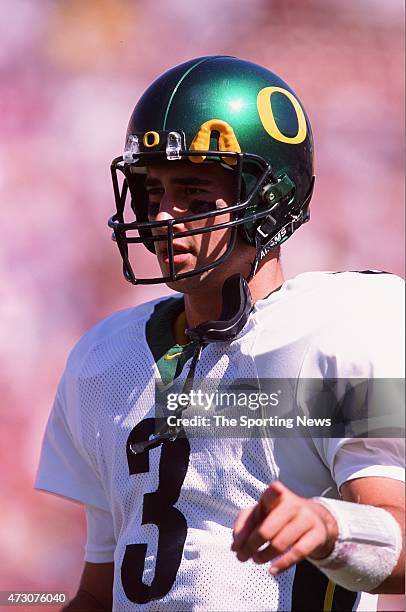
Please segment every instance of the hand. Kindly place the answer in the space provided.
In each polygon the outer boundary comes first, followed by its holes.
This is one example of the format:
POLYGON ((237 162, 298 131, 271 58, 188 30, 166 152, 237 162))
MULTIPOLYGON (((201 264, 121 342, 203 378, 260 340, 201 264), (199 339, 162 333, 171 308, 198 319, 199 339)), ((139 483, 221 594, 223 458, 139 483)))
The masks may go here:
POLYGON ((233 533, 234 540, 231 549, 237 553, 238 560, 244 562, 251 558, 255 563, 262 564, 279 557, 270 567, 270 573, 274 575, 279 574, 309 556, 318 559, 325 558, 332 552, 338 533, 336 521, 327 509, 316 501, 298 496, 291 491, 279 481, 274 481, 265 491, 256 505, 240 512, 235 522, 233 533))

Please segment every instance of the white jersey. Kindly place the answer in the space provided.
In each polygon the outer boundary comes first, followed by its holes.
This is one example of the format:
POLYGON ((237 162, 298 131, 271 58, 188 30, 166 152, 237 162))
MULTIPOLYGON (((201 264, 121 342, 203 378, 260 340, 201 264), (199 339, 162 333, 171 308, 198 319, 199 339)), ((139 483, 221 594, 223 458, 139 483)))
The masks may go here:
MULTIPOLYGON (((239 562, 231 550, 233 520, 241 509, 256 503, 267 486, 277 478, 297 494, 307 497, 326 495, 339 498, 339 486, 349 479, 366 476, 384 476, 402 480, 404 459, 395 439, 367 439, 294 437, 228 438, 213 429, 211 436, 181 438, 135 456, 130 445, 146 439, 154 432, 155 404, 155 382, 160 376, 147 342, 145 328, 157 302, 153 302, 117 313, 95 326, 81 339, 70 355, 47 427, 36 487, 77 500, 104 513, 107 528, 110 520, 114 545, 88 561, 115 561, 114 610, 182 611, 323 610, 332 592, 324 575, 306 561, 276 577, 269 576, 267 565, 239 562)), ((284 283, 280 289, 256 304, 242 332, 230 343, 209 344, 203 351, 196 372, 197 378, 219 380, 293 378, 402 378, 404 370, 403 340, 403 281, 393 275, 352 273, 306 273, 284 283)), ((373 603, 363 604, 360 595, 336 587, 337 609, 373 609, 373 603)), ((187 363, 175 383, 180 388, 189 368, 187 363)))

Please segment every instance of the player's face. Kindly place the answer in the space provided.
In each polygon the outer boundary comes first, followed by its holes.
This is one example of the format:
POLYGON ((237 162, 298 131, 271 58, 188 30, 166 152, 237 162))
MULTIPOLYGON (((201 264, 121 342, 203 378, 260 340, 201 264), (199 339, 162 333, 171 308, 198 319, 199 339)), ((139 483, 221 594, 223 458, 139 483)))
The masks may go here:
MULTIPOLYGON (((145 186, 148 194, 148 215, 150 221, 162 221, 223 208, 236 202, 236 176, 232 170, 226 170, 217 163, 207 164, 193 164, 189 162, 175 162, 148 167, 145 186)), ((217 260, 225 251, 230 237, 230 229, 221 229, 206 233, 176 239, 176 233, 199 228, 210 227, 230 220, 230 214, 223 214, 207 219, 187 222, 174 226, 174 261, 176 272, 181 273, 187 272, 217 260)), ((169 259, 166 241, 154 243, 162 274, 166 276, 169 272, 169 259)), ((190 278, 169 285, 184 291, 188 286, 196 284, 196 279, 190 278)), ((166 229, 155 229, 154 234, 166 234, 166 229)))

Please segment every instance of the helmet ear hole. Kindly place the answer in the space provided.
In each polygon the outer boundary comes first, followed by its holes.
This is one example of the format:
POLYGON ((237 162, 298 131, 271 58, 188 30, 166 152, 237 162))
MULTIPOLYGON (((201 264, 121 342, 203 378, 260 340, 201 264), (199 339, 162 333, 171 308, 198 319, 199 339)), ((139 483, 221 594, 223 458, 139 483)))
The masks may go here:
MULTIPOLYGON (((241 184, 241 201, 247 201, 256 190, 260 178, 263 173, 263 169, 259 164, 252 160, 245 160, 242 171, 241 184)), ((253 246, 255 245, 255 233, 258 223, 246 220, 247 222, 238 226, 238 232, 245 242, 253 246)), ((253 214, 261 210, 265 205, 258 192, 241 215, 248 218, 253 214)))

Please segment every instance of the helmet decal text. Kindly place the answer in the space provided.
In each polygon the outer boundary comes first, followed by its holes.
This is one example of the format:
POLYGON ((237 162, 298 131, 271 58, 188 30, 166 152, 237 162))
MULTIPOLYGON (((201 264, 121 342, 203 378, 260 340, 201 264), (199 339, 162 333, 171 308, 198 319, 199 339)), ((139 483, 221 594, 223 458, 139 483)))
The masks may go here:
MULTIPOLYGON (((202 124, 194 137, 190 147, 191 150, 199 150, 206 151, 210 149, 210 140, 213 132, 219 132, 218 145, 218 150, 223 151, 240 153, 241 149, 233 129, 227 122, 219 119, 211 119, 202 124)), ((207 157, 202 155, 203 156, 190 156, 189 160, 195 163, 202 163, 207 157)), ((223 157, 222 160, 229 165, 234 165, 237 163, 237 159, 230 157, 223 157)))
POLYGON ((304 113, 298 101, 291 92, 283 88, 274 86, 264 87, 258 94, 257 99, 257 105, 258 113, 264 128, 269 135, 280 142, 291 144, 299 144, 303 142, 307 135, 307 126, 304 113), (280 131, 276 123, 272 108, 271 100, 272 94, 277 92, 287 97, 292 104, 296 113, 298 124, 298 130, 296 135, 292 137, 287 136, 280 131))
POLYGON ((158 145, 160 141, 160 137, 158 133, 155 131, 149 131, 144 134, 143 139, 143 143, 145 147, 150 148, 154 147, 158 145))

